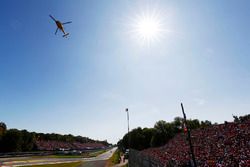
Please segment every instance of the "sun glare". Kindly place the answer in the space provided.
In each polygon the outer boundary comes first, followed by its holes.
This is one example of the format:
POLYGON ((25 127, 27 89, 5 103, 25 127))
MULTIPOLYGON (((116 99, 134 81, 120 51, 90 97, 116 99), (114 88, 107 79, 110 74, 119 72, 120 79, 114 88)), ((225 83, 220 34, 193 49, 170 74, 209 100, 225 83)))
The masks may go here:
POLYGON ((131 32, 133 37, 134 37, 142 44, 150 44, 153 42, 157 41, 163 37, 165 31, 163 21, 161 16, 159 12, 151 12, 153 13, 148 12, 147 13, 143 13, 138 15, 132 19, 131 28, 130 32, 131 32))
POLYGON ((147 17, 149 18, 141 18, 141 20, 138 20, 137 25, 136 23, 135 27, 136 34, 137 32, 140 37, 141 38, 145 40, 152 40, 158 36, 160 32, 160 25, 158 21, 153 18, 147 17))

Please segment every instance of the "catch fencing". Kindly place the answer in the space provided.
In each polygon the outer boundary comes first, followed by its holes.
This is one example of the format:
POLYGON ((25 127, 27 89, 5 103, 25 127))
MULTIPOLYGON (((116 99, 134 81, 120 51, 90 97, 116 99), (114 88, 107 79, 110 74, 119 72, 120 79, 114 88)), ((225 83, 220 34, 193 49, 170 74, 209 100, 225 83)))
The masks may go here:
POLYGON ((141 152, 136 150, 130 149, 129 154, 129 167, 166 167, 168 166, 164 165, 157 160, 152 158, 152 157, 146 155, 141 153, 141 152))

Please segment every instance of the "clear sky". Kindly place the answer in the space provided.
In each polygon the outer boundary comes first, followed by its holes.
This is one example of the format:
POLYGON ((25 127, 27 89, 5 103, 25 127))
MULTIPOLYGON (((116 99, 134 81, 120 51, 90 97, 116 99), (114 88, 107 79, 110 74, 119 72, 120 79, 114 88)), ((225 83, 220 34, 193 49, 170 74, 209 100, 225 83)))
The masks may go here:
POLYGON ((139 126, 144 127, 153 127, 154 123, 159 120, 172 121, 174 117, 182 115, 180 103, 183 102, 188 118, 211 121, 221 123, 225 120, 232 121, 232 114, 240 116, 250 113, 250 14, 250 1, 246 0, 238 1, 227 0, 187 1, 108 0, 104 1, 96 0, 2 0, 0 10, 0 35, 0 121, 5 122, 8 128, 26 129, 30 131, 79 135, 115 143, 127 132, 127 124, 125 108, 129 108, 131 130, 139 126), (143 18, 152 18, 158 25, 159 32, 153 37, 142 37, 137 27, 143 18), (62 22, 72 21, 72 24, 65 25, 65 30, 70 33, 69 38, 63 38, 61 31, 54 35, 56 27, 55 23, 50 19, 49 13, 62 22))

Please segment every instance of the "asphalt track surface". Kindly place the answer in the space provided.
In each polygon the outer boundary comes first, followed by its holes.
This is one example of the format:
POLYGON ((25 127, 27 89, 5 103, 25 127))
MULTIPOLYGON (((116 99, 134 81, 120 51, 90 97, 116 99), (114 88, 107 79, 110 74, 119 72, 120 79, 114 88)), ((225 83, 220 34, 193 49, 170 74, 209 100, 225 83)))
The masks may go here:
POLYGON ((42 158, 32 159, 28 157, 24 157, 17 160, 17 158, 14 158, 0 159, 0 167, 12 167, 25 166, 36 165, 51 164, 68 163, 73 162, 77 162, 81 161, 85 163, 79 167, 105 167, 106 162, 113 154, 117 148, 118 147, 116 147, 109 150, 105 152, 106 153, 101 154, 96 157, 88 158, 42 158))

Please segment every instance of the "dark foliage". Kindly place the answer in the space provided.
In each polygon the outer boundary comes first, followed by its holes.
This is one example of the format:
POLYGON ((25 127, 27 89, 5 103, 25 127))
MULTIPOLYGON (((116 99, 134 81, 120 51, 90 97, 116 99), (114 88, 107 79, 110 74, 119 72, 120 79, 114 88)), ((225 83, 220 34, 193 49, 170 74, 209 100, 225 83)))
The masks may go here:
POLYGON ((54 134, 56 133, 49 134, 30 132, 26 131, 28 130, 23 130, 11 129, 7 130, 7 126, 2 122, 0 122, 0 148, 0 152, 18 152, 35 151, 37 150, 36 141, 40 140, 47 141, 54 141, 69 142, 90 143, 101 143, 104 145, 108 146, 109 144, 106 140, 104 141, 100 141, 91 139, 87 137, 78 136, 74 136, 70 134, 68 135, 54 134))
MULTIPOLYGON (((156 147, 164 145, 167 141, 174 137, 179 132, 183 131, 183 118, 179 117, 176 117, 173 122, 167 122, 163 120, 156 122, 153 128, 145 128, 143 129, 139 127, 140 128, 133 129, 128 135, 128 133, 124 135, 123 139, 121 139, 117 144, 120 150, 126 150, 127 148, 131 148, 139 150, 142 150, 151 147, 156 147)), ((186 121, 191 130, 193 129, 211 126, 212 124, 211 122, 207 120, 205 121, 201 121, 201 123, 198 119, 191 120, 191 119, 186 121)))

